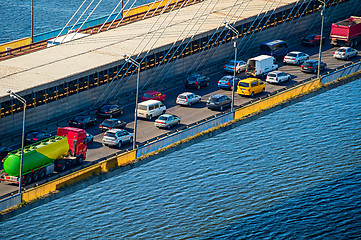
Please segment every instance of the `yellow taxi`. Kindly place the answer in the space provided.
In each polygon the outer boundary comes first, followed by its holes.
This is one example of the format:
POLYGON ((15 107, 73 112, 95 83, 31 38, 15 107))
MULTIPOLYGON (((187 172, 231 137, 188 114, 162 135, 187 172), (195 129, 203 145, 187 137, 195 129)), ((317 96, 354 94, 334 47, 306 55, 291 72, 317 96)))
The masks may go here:
POLYGON ((265 85, 260 79, 256 78, 247 78, 239 81, 237 87, 237 93, 241 95, 254 96, 254 94, 260 93, 265 91, 265 85))

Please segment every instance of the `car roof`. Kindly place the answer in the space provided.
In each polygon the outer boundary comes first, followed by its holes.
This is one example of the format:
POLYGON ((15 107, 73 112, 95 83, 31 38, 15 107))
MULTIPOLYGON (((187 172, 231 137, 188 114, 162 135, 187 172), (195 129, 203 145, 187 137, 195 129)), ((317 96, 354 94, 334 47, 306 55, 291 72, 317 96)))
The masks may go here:
POLYGON ((274 45, 279 43, 286 42, 283 40, 272 40, 265 42, 264 42, 260 44, 270 45, 274 45))
POLYGON ((341 47, 336 50, 343 49, 348 49, 352 47, 341 47))
POLYGON ((276 74, 281 73, 283 73, 283 71, 271 71, 273 72, 269 72, 269 74, 272 73, 276 74))
POLYGON ((145 93, 150 94, 161 93, 158 91, 153 90, 149 91, 145 92, 145 93))
POLYGON ((227 75, 225 76, 224 76, 220 79, 233 79, 233 76, 227 75))
POLYGON ((184 92, 178 95, 182 95, 187 96, 195 93, 190 92, 184 92))
POLYGON ((287 54, 292 53, 297 54, 302 53, 304 52, 296 51, 292 51, 287 54))
POLYGON ((275 58, 273 56, 265 55, 261 55, 248 59, 251 60, 259 60, 257 61, 270 58, 275 58))
POLYGON ((308 62, 313 63, 319 61, 317 60, 307 60, 304 62, 308 62))
POLYGON ((175 115, 169 114, 163 114, 159 116, 168 117, 173 116, 175 115))
POLYGON ((140 105, 147 105, 155 103, 159 103, 160 101, 152 99, 151 100, 147 100, 143 102, 137 104, 140 105))
POLYGON ((210 98, 219 98, 224 96, 226 95, 214 94, 216 95, 211 95, 210 98))
POLYGON ((114 133, 122 131, 126 131, 127 130, 121 129, 113 128, 115 129, 111 129, 106 132, 114 133))
POLYGON ((251 78, 248 78, 240 80, 240 82, 243 82, 248 83, 260 80, 261 79, 255 78, 249 77, 251 78))
POLYGON ((120 119, 112 118, 108 118, 110 119, 106 119, 103 121, 118 121, 120 119))

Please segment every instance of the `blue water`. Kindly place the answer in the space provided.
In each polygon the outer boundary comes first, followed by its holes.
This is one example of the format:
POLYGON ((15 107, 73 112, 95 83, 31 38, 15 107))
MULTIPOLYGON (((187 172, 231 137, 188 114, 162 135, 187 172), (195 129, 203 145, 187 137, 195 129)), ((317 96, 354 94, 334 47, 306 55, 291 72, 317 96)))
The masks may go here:
POLYGON ((35 208, 1 223, 0 236, 6 239, 150 239, 361 239, 361 103, 360 99, 361 79, 303 101, 178 151, 56 200, 35 208))
MULTIPOLYGON (((0 0, 0 21, 1 25, 0 38, 0 44, 22 38, 31 36, 31 0, 0 0)), ((38 0, 34 0, 34 35, 60 28, 63 28, 83 2, 85 0, 38 0)), ((117 5, 119 1, 109 0, 102 0, 101 2, 89 19, 93 19, 98 17, 102 17, 110 14, 117 5)), ((153 0, 136 0, 136 2, 133 7, 139 6, 148 3, 153 2, 153 0)), ((125 9, 130 8, 134 0, 129 0, 124 0, 125 9)), ((99 0, 95 0, 87 12, 89 14, 99 1, 99 0)), ((86 1, 82 8, 84 11, 86 7, 92 1, 86 1)), ((76 19, 82 15, 80 10, 75 19, 70 24, 75 23, 76 19)), ((80 19, 85 20, 87 16, 86 14, 80 19)), ((118 12, 121 8, 117 8, 118 12)))

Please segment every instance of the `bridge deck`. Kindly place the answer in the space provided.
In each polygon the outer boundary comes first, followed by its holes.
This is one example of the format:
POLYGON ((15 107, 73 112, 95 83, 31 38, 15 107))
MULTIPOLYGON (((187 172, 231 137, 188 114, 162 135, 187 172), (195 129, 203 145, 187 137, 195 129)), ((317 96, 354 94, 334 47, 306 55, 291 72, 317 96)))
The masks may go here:
POLYGON ((240 2, 242 1, 219 0, 214 3, 211 1, 206 1, 184 8, 183 7, 177 15, 177 10, 161 15, 157 21, 158 16, 136 22, 108 31, 93 35, 67 43, 25 55, 5 60, 0 62, 0 98, 8 95, 6 91, 10 89, 16 92, 19 92, 59 80, 121 60, 124 54, 134 56, 143 52, 171 44, 175 41, 197 34, 215 29, 221 25, 225 17, 228 22, 232 22, 256 15, 263 9, 265 11, 286 5, 297 0, 272 1, 258 0, 252 0, 247 7, 248 1, 240 2), (244 8, 246 8, 241 17, 240 15, 244 8), (170 25, 167 23, 174 17, 170 25), (204 24, 199 27, 204 20, 204 24), (232 20, 230 16, 234 16, 232 20), (197 20, 197 24, 193 26, 197 20))

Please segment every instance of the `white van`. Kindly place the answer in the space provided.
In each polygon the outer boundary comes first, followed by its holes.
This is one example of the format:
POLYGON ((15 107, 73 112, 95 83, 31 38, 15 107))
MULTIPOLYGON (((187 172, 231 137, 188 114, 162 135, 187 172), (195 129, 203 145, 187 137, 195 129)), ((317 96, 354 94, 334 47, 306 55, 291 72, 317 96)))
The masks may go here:
POLYGON ((261 77, 266 75, 270 72, 275 70, 278 69, 278 64, 275 58, 271 56, 265 55, 262 55, 252 58, 247 61, 246 74, 249 76, 261 77))
POLYGON ((161 101, 155 100, 148 100, 138 104, 138 106, 137 111, 138 109, 137 117, 144 118, 151 120, 154 117, 156 117, 166 112, 166 107, 161 101))

